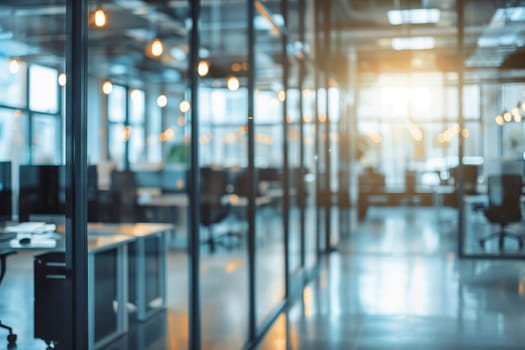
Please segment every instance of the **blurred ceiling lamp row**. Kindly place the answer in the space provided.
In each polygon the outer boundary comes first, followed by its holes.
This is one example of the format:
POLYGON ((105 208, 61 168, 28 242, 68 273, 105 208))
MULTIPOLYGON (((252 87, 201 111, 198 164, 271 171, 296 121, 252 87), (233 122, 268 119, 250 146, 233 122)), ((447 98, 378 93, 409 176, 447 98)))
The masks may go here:
MULTIPOLYGON (((106 27, 108 23, 108 15, 100 3, 99 3, 94 11, 91 12, 89 16, 89 24, 94 27, 101 29, 106 27)), ((157 59, 161 57, 164 52, 164 45, 159 37, 155 34, 153 38, 148 42, 145 48, 145 52, 146 56, 150 58, 157 59)))
POLYGON ((496 123, 501 126, 505 124, 513 121, 517 123, 521 123, 523 118, 522 112, 523 113, 525 113, 525 101, 521 101, 523 102, 519 102, 517 106, 511 109, 511 111, 505 111, 501 114, 497 115, 495 119, 496 123))
MULTIPOLYGON (((168 104, 168 98, 165 94, 161 94, 157 97, 156 101, 157 105, 161 108, 165 108, 168 104)), ((112 93, 113 89, 113 85, 111 81, 105 81, 102 85, 102 92, 106 95, 108 95, 112 93)), ((190 102, 186 100, 182 100, 179 104, 179 110, 183 113, 188 113, 191 108, 191 104, 190 102)), ((136 94, 136 90, 132 90, 131 94, 132 99, 136 94)))

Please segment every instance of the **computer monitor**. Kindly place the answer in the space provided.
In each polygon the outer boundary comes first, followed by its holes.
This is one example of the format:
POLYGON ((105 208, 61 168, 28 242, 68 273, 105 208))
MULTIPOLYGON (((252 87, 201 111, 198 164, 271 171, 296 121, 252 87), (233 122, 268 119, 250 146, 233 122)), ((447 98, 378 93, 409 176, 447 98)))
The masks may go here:
POLYGON ((48 214, 65 215, 65 167, 60 165, 21 165, 19 169, 19 183, 18 220, 21 222, 28 221, 31 214, 48 214))
POLYGON ((161 188, 161 172, 158 170, 134 170, 135 183, 138 188, 161 188))
POLYGON ((186 170, 180 169, 163 169, 161 172, 161 188, 164 193, 178 193, 186 191, 187 186, 186 181, 186 170))
POLYGON ((11 166, 11 161, 0 161, 0 221, 7 221, 12 219, 12 189, 11 166))

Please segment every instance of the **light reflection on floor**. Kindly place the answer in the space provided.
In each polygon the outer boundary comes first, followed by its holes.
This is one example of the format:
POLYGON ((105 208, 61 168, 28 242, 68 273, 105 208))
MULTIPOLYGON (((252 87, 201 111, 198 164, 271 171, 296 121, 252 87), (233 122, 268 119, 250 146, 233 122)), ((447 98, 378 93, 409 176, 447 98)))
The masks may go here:
MULTIPOLYGON (((525 342, 525 263, 514 261, 461 261, 456 258, 455 233, 439 225, 446 214, 441 211, 439 221, 432 210, 411 208, 373 208, 365 221, 354 227, 350 238, 341 243, 341 249, 325 261, 320 278, 307 287, 301 301, 297 302, 287 315, 282 315, 260 345, 260 349, 490 349, 523 349, 525 342), (288 347, 281 344, 288 338, 288 347)), ((454 212, 450 210, 448 220, 454 220, 454 212)))

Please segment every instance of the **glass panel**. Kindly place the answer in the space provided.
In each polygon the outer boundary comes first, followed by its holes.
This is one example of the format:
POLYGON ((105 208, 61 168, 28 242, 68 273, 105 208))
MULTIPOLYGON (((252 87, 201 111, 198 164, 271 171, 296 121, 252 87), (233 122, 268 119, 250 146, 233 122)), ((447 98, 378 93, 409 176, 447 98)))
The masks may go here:
POLYGON ((58 109, 58 73, 56 69, 35 65, 31 65, 29 69, 29 82, 30 86, 29 97, 29 101, 30 109, 41 112, 56 113, 58 109))
POLYGON ((58 117, 54 116, 40 115, 33 115, 32 134, 33 163, 38 164, 57 164, 61 162, 60 141, 61 130, 58 117))
MULTIPOLYGON (((262 21, 270 26, 256 29, 255 38, 255 84, 256 88, 255 103, 255 166, 260 175, 273 171, 275 174, 271 192, 266 191, 259 180, 259 197, 266 196, 272 200, 271 205, 257 208, 256 243, 256 291, 265 289, 266 293, 257 293, 257 325, 263 324, 284 298, 285 277, 284 260, 285 255, 284 246, 284 230, 282 213, 283 185, 281 179, 284 170, 283 157, 283 105, 287 92, 283 90, 283 75, 282 64, 273 58, 281 56, 281 38, 278 33, 272 32, 270 23, 258 12, 256 12, 256 21, 262 21)), ((280 11, 279 3, 264 3, 273 15, 277 16, 280 11)))
MULTIPOLYGON (((188 349, 188 297, 187 290, 188 280, 187 229, 188 217, 187 174, 188 156, 171 150, 170 146, 174 140, 182 143, 187 130, 176 124, 181 93, 188 85, 186 74, 188 66, 188 2, 165 2, 161 7, 148 2, 109 1, 90 2, 90 17, 88 57, 88 74, 92 82, 88 87, 88 117, 98 119, 99 123, 91 123, 90 127, 101 127, 103 137, 98 138, 101 157, 96 166, 99 187, 94 200, 95 210, 89 221, 96 221, 92 234, 98 238, 122 235, 131 240, 127 245, 126 284, 122 283, 120 271, 110 269, 115 255, 105 256, 99 265, 95 261, 102 284, 97 287, 108 292, 102 293, 95 289, 93 297, 103 305, 120 293, 118 288, 125 288, 128 299, 122 308, 120 303, 101 314, 104 320, 95 333, 95 339, 107 339, 115 319, 114 310, 123 313, 132 330, 115 340, 109 347, 127 348, 131 345, 138 349, 163 348, 188 349), (104 262, 110 265, 103 269, 104 262)), ((88 130, 88 134, 98 135, 97 130, 88 130)))
POLYGON ((64 287, 72 278, 59 268, 54 274, 55 279, 48 278, 50 271, 37 262, 51 256, 57 257, 60 264, 65 262, 64 249, 65 239, 64 228, 66 204, 65 169, 62 156, 65 152, 65 145, 61 143, 63 124, 60 114, 58 72, 65 70, 66 16, 66 1, 39 0, 28 2, 2 2, 0 14, 0 106, 0 218, 2 222, 4 238, 8 227, 17 222, 37 221, 55 225, 47 226, 48 234, 39 235, 37 230, 30 229, 23 233, 18 226, 11 240, 4 240, 2 249, 12 248, 19 253, 7 256, 6 273, 0 285, 0 319, 17 333, 17 345, 8 345, 3 337, 3 347, 25 349, 41 349, 46 347, 44 340, 59 343, 66 348, 74 348, 64 340, 71 337, 71 321, 68 316, 69 308, 62 307, 64 300, 71 300, 70 288, 64 287), (49 315, 53 315, 54 322, 47 322, 49 315))
POLYGON ((15 107, 26 107, 26 84, 27 64, 18 58, 14 58, 0 57, 0 88, 2 92, 0 95, 0 104, 15 107))
POLYGON ((247 87, 247 2, 233 2, 215 1, 202 8, 200 60, 198 70, 201 77, 199 85, 200 151, 201 181, 201 239, 205 244, 201 244, 202 290, 202 321, 203 349, 241 349, 248 339, 247 237, 249 225, 247 212, 248 204, 247 196, 249 180, 247 173, 248 158, 247 127, 248 98, 247 87))

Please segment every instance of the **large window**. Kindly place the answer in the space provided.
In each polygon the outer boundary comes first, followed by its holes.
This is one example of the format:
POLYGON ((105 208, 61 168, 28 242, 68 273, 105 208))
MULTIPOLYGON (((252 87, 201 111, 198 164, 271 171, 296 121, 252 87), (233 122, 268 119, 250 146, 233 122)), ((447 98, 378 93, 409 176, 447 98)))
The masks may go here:
MULTIPOLYGON (((405 174, 406 170, 414 170, 423 174, 447 169, 457 164, 458 138, 464 137, 465 156, 478 157, 482 155, 482 146, 480 140, 481 123, 479 106, 480 100, 480 88, 476 85, 464 85, 464 113, 465 123, 464 130, 460 130, 458 124, 458 95, 455 77, 436 73, 420 75, 385 75, 363 88, 359 95, 358 124, 360 138, 367 146, 363 156, 360 160, 362 166, 376 167, 386 175, 386 185, 392 187, 400 187, 404 185, 405 174)), ((431 177, 422 177, 423 181, 422 186, 435 184, 435 180, 425 181, 431 177)))
POLYGON ((136 89, 132 89, 119 85, 113 85, 107 96, 108 114, 107 113, 108 127, 108 153, 110 160, 114 161, 120 168, 125 167, 127 162, 134 163, 145 160, 145 95, 143 90, 136 89))

